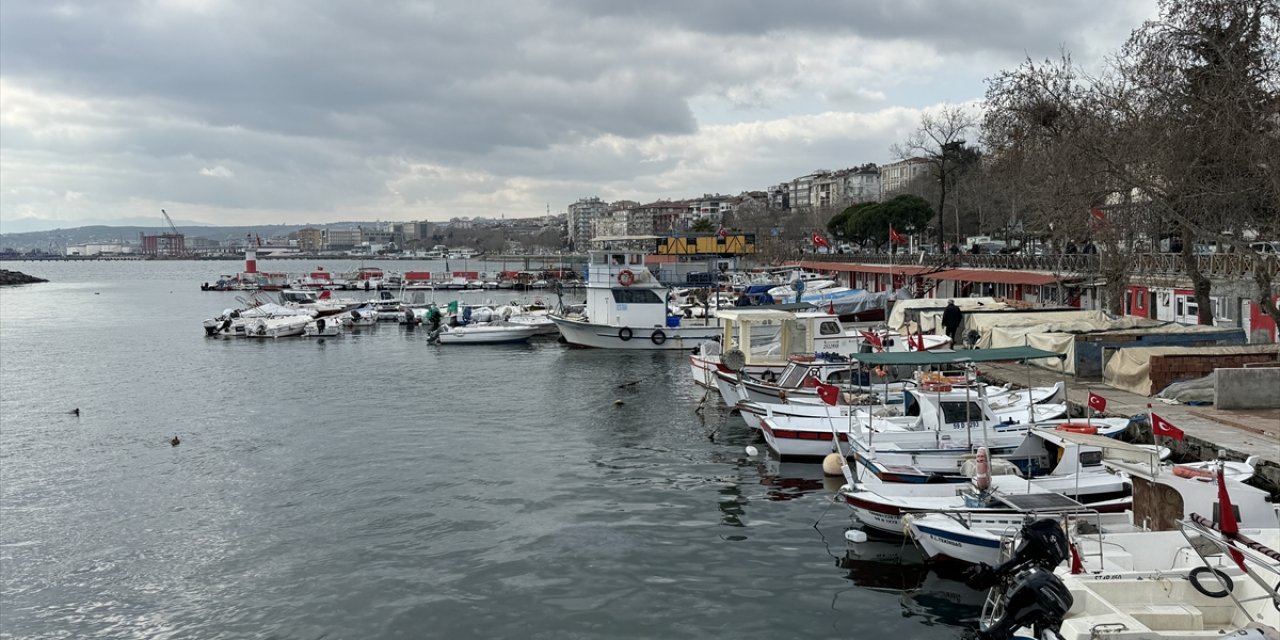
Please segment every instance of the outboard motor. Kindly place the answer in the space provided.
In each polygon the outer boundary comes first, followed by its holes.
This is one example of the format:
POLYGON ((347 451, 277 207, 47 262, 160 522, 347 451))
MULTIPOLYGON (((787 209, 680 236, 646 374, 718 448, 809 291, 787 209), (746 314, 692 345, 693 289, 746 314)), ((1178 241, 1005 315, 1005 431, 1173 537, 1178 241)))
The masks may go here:
POLYGON ((979 634, 983 640, 1010 640, 1018 628, 1030 626, 1038 639, 1051 631, 1056 638, 1064 617, 1074 602, 1069 591, 1054 571, 1070 554, 1067 536, 1054 519, 1042 519, 1024 525, 1020 531, 1021 541, 1009 559, 995 567, 982 564, 967 573, 966 582, 975 589, 992 588, 997 590, 989 600, 995 603, 988 620, 985 610, 979 634))

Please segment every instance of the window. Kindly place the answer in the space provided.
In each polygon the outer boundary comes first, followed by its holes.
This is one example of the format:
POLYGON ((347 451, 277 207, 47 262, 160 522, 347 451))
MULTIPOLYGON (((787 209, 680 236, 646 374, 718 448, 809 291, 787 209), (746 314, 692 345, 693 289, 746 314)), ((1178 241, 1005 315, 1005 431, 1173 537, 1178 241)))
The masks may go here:
POLYGON ((940 403, 942 410, 944 423, 949 424, 983 421, 984 417, 983 413, 979 404, 975 402, 953 401, 945 401, 940 403))
POLYGON ((663 300, 651 289, 620 288, 611 290, 615 303, 620 304, 663 304, 663 300))
POLYGON ((819 330, 819 334, 824 336, 833 335, 838 335, 842 333, 839 323, 827 321, 820 324, 819 330))

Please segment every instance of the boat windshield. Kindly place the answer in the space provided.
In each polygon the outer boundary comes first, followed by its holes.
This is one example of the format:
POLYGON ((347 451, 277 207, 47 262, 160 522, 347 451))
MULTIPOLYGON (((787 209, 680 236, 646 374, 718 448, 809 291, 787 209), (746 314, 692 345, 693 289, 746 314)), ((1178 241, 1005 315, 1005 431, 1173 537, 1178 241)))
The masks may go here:
POLYGON ((984 414, 980 406, 977 402, 953 401, 942 401, 940 404, 943 415, 944 423, 951 424, 981 421, 984 420, 984 414))

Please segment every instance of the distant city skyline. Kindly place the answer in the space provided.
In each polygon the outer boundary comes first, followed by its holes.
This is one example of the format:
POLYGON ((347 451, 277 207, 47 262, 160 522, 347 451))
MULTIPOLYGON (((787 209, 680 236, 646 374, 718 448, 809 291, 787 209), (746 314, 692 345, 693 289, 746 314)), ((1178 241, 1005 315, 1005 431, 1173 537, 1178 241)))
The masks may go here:
POLYGON ((1095 67, 1156 9, 1154 1, 913 3, 821 1, 792 6, 762 1, 685 3, 663 0, 630 6, 575 2, 499 2, 385 5, 373 11, 338 2, 289 0, 256 7, 218 0, 168 0, 157 3, 40 2, 17 0, 4 3, 0 38, 0 232, 108 223, 145 224, 164 208, 184 225, 317 224, 345 220, 447 220, 454 217, 526 218, 560 212, 581 197, 643 202, 759 190, 813 171, 895 161, 888 148, 917 126, 922 111, 945 103, 977 105, 985 90, 983 79, 1026 58, 1054 57, 1065 48, 1084 66, 1095 67))

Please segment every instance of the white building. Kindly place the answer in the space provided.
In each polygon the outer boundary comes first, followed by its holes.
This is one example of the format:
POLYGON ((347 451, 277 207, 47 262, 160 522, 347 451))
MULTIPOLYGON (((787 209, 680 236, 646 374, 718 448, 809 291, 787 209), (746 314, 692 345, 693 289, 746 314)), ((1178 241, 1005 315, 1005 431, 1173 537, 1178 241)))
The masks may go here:
POLYGON ((609 206, 598 197, 581 198, 568 206, 567 215, 568 239, 570 244, 577 250, 583 250, 589 246, 589 242, 594 235, 594 221, 607 213, 609 206))
POLYGON ((880 184, 882 197, 888 197, 904 190, 914 178, 928 174, 932 166, 926 158, 916 157, 894 163, 880 166, 880 184))
POLYGON ((130 245, 126 245, 117 243, 88 243, 77 245, 70 245, 65 248, 65 256, 82 256, 80 257, 107 255, 130 255, 134 253, 134 247, 130 245))

